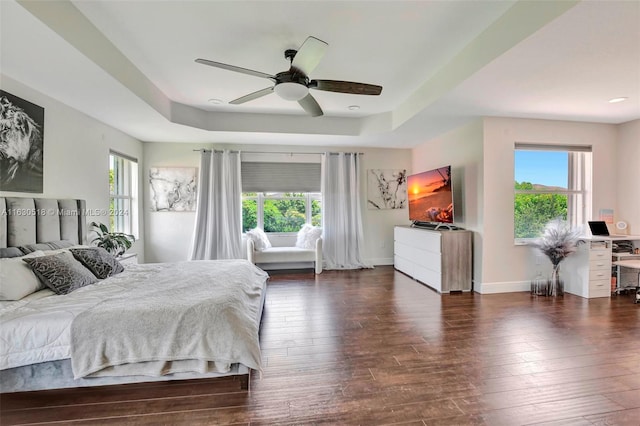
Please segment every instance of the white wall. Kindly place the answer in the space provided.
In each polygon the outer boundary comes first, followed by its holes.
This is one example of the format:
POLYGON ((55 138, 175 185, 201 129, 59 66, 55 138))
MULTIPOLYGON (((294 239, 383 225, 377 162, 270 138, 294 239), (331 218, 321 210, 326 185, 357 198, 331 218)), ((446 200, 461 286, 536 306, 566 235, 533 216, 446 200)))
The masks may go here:
POLYGON ((412 151, 412 173, 417 173, 448 165, 452 165, 452 180, 454 195, 454 225, 474 231, 473 252, 474 265, 473 272, 474 283, 481 280, 482 274, 482 239, 483 231, 482 204, 484 199, 483 194, 483 127, 482 120, 477 120, 416 147, 412 151))
POLYGON ((618 126, 617 173, 617 208, 614 212, 615 221, 625 221, 628 225, 628 233, 632 235, 640 235, 640 120, 635 120, 618 126))
MULTIPOLYGON (((193 150, 203 148, 229 149, 247 151, 273 152, 268 161, 283 161, 289 154, 277 154, 278 152, 293 153, 336 151, 335 147, 323 147, 315 146, 303 147, 252 145, 213 145, 170 143, 144 143, 144 208, 146 245, 145 250, 147 262, 158 262, 187 260, 189 253, 195 221, 195 213, 181 212, 150 212, 149 204, 148 171, 150 167, 183 167, 188 166, 199 167, 200 153, 193 150)), ((403 149, 375 149, 345 148, 339 150, 347 152, 365 152, 362 165, 362 182, 363 196, 361 200, 363 211, 363 226, 365 234, 365 258, 376 265, 393 263, 393 225, 408 223, 408 209, 378 211, 368 210, 366 204, 366 170, 374 168, 387 169, 411 169, 411 151, 403 149)))
MULTIPOLYGON (((2 89, 14 95, 45 108, 44 139, 44 185, 42 194, 6 192, 0 192, 0 196, 16 196, 54 198, 74 198, 85 199, 88 212, 102 211, 106 214, 86 217, 88 222, 95 221, 108 223, 109 195, 109 150, 112 149, 142 160, 142 143, 131 137, 12 79, 3 75, 0 76, 2 89)), ((139 254, 139 259, 144 259, 144 241, 137 241, 131 251, 139 254)), ((140 214, 139 223, 140 230, 142 218, 140 214)), ((142 209, 142 198, 138 204, 142 209)), ((141 231, 140 238, 145 235, 141 231)))
POLYGON ((529 282, 534 275, 536 256, 529 246, 518 246, 514 244, 514 218, 513 214, 514 180, 514 146, 515 142, 575 145, 591 145, 593 154, 593 202, 592 217, 597 217, 600 209, 616 207, 616 143, 617 129, 616 125, 542 120, 502 118, 484 118, 484 166, 483 241, 482 280, 476 290, 485 293, 501 291, 521 291, 528 290, 529 282))
POLYGON ((145 247, 145 258, 147 262, 171 262, 188 260, 189 252, 194 229, 195 217, 195 212, 150 212, 149 167, 194 167, 199 168, 200 155, 194 149, 211 148, 209 144, 159 143, 144 143, 144 154, 142 187, 144 195, 143 199, 144 203, 145 247))
POLYGON ((412 173, 451 164, 455 190, 461 187, 464 218, 455 217, 457 225, 474 231, 474 290, 483 293, 511 291, 526 291, 537 268, 544 268, 549 265, 537 265, 538 257, 531 247, 514 245, 513 191, 514 173, 514 144, 518 142, 576 145, 591 145, 593 149, 593 202, 592 217, 597 217, 600 209, 613 208, 618 219, 624 218, 640 235, 640 195, 636 179, 629 179, 629 174, 638 170, 640 159, 640 121, 618 126, 614 125, 543 120, 499 118, 484 118, 417 146, 412 152, 412 173), (456 178, 463 181, 456 186, 456 178))

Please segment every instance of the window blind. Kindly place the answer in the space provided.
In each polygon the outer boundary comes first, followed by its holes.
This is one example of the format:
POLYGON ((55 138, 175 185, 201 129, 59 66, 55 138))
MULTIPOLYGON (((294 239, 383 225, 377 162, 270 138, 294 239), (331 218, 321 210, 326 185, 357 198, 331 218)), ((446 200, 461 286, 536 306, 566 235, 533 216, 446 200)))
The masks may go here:
POLYGON ((321 165, 318 163, 303 163, 253 162, 242 162, 241 168, 242 186, 242 192, 320 192, 321 188, 321 165))
POLYGON ((579 152, 592 152, 592 146, 574 145, 551 145, 541 144, 527 143, 523 143, 515 142, 515 150, 531 150, 554 151, 579 152))

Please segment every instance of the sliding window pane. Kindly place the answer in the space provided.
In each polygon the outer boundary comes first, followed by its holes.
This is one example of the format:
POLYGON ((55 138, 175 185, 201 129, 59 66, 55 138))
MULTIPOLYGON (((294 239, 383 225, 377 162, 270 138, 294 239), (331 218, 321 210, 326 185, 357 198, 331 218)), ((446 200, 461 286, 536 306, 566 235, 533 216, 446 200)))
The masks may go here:
POLYGON ((243 232, 256 228, 258 223, 257 216, 257 208, 258 204, 256 199, 242 199, 242 214, 243 232))
POLYGON ((321 201, 319 200, 311 200, 311 207, 312 213, 311 222, 313 226, 321 226, 322 224, 322 218, 321 201))

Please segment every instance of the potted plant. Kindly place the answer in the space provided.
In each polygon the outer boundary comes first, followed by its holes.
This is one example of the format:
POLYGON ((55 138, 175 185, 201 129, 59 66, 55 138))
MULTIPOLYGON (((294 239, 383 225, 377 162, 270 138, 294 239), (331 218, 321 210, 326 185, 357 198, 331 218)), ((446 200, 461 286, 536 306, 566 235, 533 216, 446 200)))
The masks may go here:
POLYGON ((106 225, 101 223, 91 222, 92 231, 98 235, 91 242, 96 244, 99 247, 103 248, 108 252, 115 256, 120 256, 131 247, 136 238, 133 235, 119 232, 110 232, 106 225))
POLYGON ((563 283, 559 276, 559 267, 561 262, 568 256, 576 251, 580 238, 581 233, 579 229, 572 229, 567 223, 560 219, 556 219, 551 221, 546 225, 542 236, 535 241, 534 245, 549 258, 553 266, 551 278, 548 283, 547 294, 551 296, 563 295, 563 283))

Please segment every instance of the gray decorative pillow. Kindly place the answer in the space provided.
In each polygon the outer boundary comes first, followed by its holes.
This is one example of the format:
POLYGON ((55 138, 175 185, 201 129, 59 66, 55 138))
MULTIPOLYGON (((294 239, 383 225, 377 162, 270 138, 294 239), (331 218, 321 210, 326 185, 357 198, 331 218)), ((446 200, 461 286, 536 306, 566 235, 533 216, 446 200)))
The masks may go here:
POLYGON ((7 248, 0 248, 0 258, 11 258, 20 257, 24 256, 24 252, 23 252, 17 247, 9 247, 7 248))
POLYGON ((37 250, 44 250, 42 251, 61 249, 68 248, 74 246, 73 242, 66 240, 59 240, 55 241, 51 241, 47 242, 30 244, 19 247, 24 254, 28 254, 37 250))
POLYGON ((99 247, 93 247, 89 248, 84 248, 70 249, 70 251, 76 259, 82 263, 87 268, 99 279, 104 279, 122 272, 125 269, 115 257, 104 249, 99 247))
POLYGON ((82 287, 98 282, 97 278, 87 269, 80 263, 74 259, 71 253, 64 252, 62 253, 46 256, 23 259, 31 268, 40 281, 45 285, 58 294, 67 294, 82 287))

